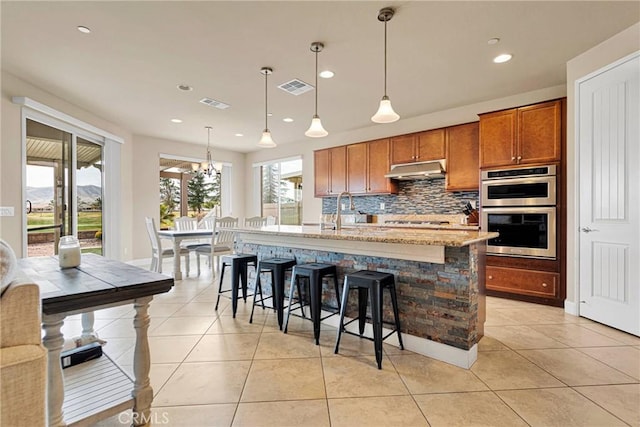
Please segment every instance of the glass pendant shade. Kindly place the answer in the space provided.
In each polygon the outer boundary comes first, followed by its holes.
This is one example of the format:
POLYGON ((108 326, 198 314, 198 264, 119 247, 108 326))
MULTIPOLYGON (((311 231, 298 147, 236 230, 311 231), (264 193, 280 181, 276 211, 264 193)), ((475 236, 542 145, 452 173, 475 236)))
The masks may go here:
POLYGON ((394 111, 388 96, 387 95, 387 23, 393 16, 395 12, 393 8, 384 8, 379 11, 378 20, 384 23, 384 95, 381 100, 377 111, 371 118, 372 122, 377 123, 391 123, 399 120, 400 116, 394 111))
POLYGON ((310 126, 306 132, 305 131, 305 136, 314 138, 318 138, 327 136, 328 132, 324 128, 321 122, 320 118, 318 114, 318 53, 324 48, 324 44, 320 42, 313 42, 311 45, 310 50, 315 53, 315 111, 310 126))
POLYGON ((276 143, 274 142, 268 129, 265 129, 262 134, 262 136, 259 142, 258 141, 258 146, 266 148, 272 148, 276 146, 276 143))
POLYGON ((399 115, 394 111, 388 96, 383 96, 378 109, 374 116, 371 117, 371 120, 376 123, 391 123, 399 120, 399 115))
POLYGON ((197 172, 199 170, 200 166, 200 164, 198 163, 192 163, 191 166, 193 172, 197 172))
POLYGON ((324 137, 328 135, 328 133, 323 127, 320 119, 318 115, 314 115, 311 124, 309 128, 304 134, 308 137, 324 137))
POLYGON ((273 69, 268 67, 262 67, 260 71, 264 76, 265 86, 265 127, 262 133, 261 139, 259 141, 257 145, 263 148, 272 148, 277 146, 277 145, 272 138, 270 132, 268 128, 268 87, 267 83, 268 77, 273 71, 273 69))

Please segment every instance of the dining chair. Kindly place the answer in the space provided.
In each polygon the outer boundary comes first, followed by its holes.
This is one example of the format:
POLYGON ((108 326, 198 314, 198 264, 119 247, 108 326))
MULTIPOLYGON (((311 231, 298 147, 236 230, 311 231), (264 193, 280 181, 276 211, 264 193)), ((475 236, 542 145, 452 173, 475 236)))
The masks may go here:
MULTIPOLYGON (((174 226, 176 230, 181 231, 196 230, 198 227, 198 219, 186 216, 182 216, 174 220, 174 226)), ((195 250, 199 246, 207 243, 198 239, 190 239, 188 240, 183 240, 181 243, 181 247, 185 248, 191 251, 195 250)))
POLYGON ((238 218, 230 217, 224 217, 220 218, 216 218, 213 224, 213 229, 211 244, 201 246, 195 249, 198 275, 200 274, 200 255, 204 255, 208 257, 212 270, 220 271, 220 256, 234 253, 234 246, 235 230, 238 225, 238 218), (216 257, 216 264, 212 263, 216 257), (213 268, 217 265, 217 269, 213 268))
MULTIPOLYGON (((154 219, 149 217, 145 217, 145 222, 151 245, 152 251, 152 257, 150 269, 155 272, 162 273, 162 266, 163 258, 176 256, 174 252, 172 248, 163 248, 160 241, 154 219)), ((177 256, 184 256, 185 264, 185 270, 187 277, 189 274, 189 257, 190 251, 185 248, 180 250, 180 252, 177 256)))
POLYGON ((254 216, 256 217, 245 218, 244 223, 244 227, 247 228, 260 228, 267 225, 267 219, 266 217, 254 216))

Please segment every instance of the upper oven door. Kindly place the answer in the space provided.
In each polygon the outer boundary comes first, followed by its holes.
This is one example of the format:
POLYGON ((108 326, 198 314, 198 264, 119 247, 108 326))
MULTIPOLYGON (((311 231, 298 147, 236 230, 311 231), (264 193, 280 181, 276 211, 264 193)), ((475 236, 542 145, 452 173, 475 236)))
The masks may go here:
POLYGON ((556 176, 546 176, 544 177, 514 178, 487 180, 482 182, 482 206, 554 206, 556 203, 556 176))

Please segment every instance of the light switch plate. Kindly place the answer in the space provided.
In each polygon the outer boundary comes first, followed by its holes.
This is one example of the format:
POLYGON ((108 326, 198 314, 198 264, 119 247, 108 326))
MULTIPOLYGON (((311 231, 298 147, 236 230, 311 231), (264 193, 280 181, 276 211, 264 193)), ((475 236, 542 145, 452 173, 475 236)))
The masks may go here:
POLYGON ((14 217, 14 207, 0 207, 0 216, 14 217))
POLYGON ((385 203, 383 202, 380 203, 380 208, 381 210, 385 210, 385 203))

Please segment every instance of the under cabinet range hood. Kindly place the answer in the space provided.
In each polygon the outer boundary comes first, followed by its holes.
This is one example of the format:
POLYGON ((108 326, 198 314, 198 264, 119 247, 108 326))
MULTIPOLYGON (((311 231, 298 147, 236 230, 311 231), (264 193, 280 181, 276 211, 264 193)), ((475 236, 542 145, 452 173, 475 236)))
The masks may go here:
POLYGON ((442 159, 443 160, 438 160, 401 164, 392 165, 389 173, 384 177, 399 180, 406 180, 429 179, 444 178, 446 160, 442 159))

